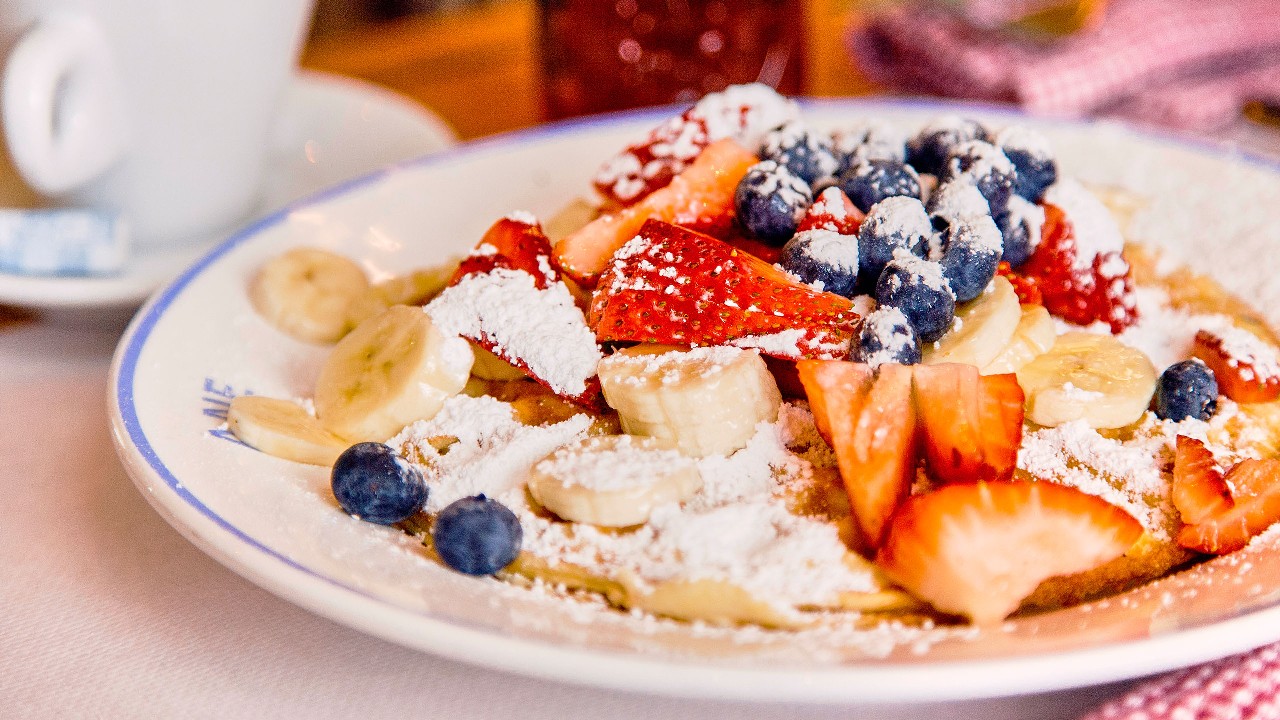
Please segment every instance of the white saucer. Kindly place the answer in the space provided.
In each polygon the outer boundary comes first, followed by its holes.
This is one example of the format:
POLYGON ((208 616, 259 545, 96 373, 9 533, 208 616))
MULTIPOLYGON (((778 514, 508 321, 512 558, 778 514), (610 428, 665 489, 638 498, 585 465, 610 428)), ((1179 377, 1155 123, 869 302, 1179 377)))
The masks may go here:
MULTIPOLYGON (((279 119, 269 146, 263 200, 256 215, 265 215, 303 197, 387 165, 447 148, 456 142, 455 134, 441 119, 415 103, 389 91, 354 79, 307 71, 299 74, 286 90, 279 119)), ((132 309, 139 305, 149 294, 230 234, 233 229, 175 247, 135 249, 135 255, 122 275, 106 278, 49 278, 0 273, 0 303, 47 310, 100 309, 132 309)))

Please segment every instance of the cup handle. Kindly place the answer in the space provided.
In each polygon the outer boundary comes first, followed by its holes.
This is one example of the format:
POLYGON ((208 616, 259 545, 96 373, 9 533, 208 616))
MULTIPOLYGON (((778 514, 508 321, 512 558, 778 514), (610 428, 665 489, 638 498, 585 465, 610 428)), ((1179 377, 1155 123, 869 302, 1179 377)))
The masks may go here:
POLYGON ((44 17, 20 39, 10 55, 4 75, 0 105, 9 151, 17 169, 35 190, 54 196, 79 187, 104 172, 123 155, 126 148, 126 126, 119 80, 106 39, 90 19, 78 15, 60 14, 44 17))

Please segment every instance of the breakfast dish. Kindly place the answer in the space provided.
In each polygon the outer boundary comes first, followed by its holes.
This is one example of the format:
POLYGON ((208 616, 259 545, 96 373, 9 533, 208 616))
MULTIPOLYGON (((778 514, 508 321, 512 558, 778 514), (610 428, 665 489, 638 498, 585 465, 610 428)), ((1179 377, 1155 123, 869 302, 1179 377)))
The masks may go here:
MULTIPOLYGON (((344 439, 316 466, 247 449, 223 422, 228 398, 249 393, 323 416, 319 379, 340 346, 291 339, 250 303, 258 273, 295 247, 322 248, 357 263, 370 285, 431 283, 409 271, 445 266, 431 293, 454 278, 449 257, 469 256, 492 227, 523 230, 531 214, 557 239, 561 209, 575 196, 590 197, 589 180, 604 159, 665 120, 651 115, 545 131, 476 147, 383 176, 272 219, 224 246, 156 298, 140 316, 122 347, 115 372, 116 426, 127 468, 167 517, 221 561, 307 607, 395 641, 494 666, 604 685, 725 697, 868 700, 985 696, 1128 677, 1265 642, 1275 539, 1265 531, 1243 548, 1117 595, 1117 577, 1136 582, 1138 568, 1109 569, 1102 600, 1079 602, 1070 592, 1091 596, 1081 575, 1068 589, 1042 589, 1006 620, 969 622, 894 580, 878 586, 883 569, 861 543, 875 530, 863 528, 840 474, 839 445, 822 437, 801 378, 786 379, 767 349, 832 344, 832 334, 791 334, 733 346, 722 342, 649 358, 622 339, 598 350, 612 370, 601 375, 632 429, 672 422, 656 394, 625 391, 652 370, 673 376, 671 403, 705 395, 739 408, 732 421, 770 413, 775 400, 755 361, 763 361, 778 393, 774 438, 753 434, 746 452, 714 451, 715 443, 741 443, 734 433, 709 432, 675 412, 676 438, 623 441, 622 412, 580 409, 595 385, 569 362, 540 365, 561 395, 476 353, 460 393, 449 394, 460 373, 450 362, 439 363, 444 400, 428 424, 388 435, 429 485, 425 515, 386 528, 343 512, 328 464, 352 442, 344 439), (735 581, 744 603, 726 602, 726 587, 715 588, 713 607, 731 617, 691 620, 700 588, 661 585, 685 568, 637 555, 623 574, 618 563, 579 562, 566 573, 534 561, 566 557, 555 529, 581 525, 590 538, 634 537, 637 513, 648 516, 642 527, 668 531, 734 494, 736 507, 714 533, 688 533, 689 540, 723 537, 757 543, 761 534, 731 521, 752 503, 792 545, 748 558, 757 573, 805 557, 808 583, 735 581), (490 502, 501 502, 520 522, 524 551, 495 577, 469 577, 448 568, 476 555, 446 558, 426 546, 444 509, 463 499, 447 535, 465 537, 470 517, 503 519, 490 502), (494 491, 468 458, 503 466, 496 449, 522 446, 529 455, 526 506, 494 491), (729 461, 753 456, 805 461, 815 472, 766 495, 729 461), (698 386, 684 361, 717 367, 742 390, 725 396, 698 386), (820 552, 806 528, 821 528, 842 563, 820 552), (456 462, 455 487, 444 489, 440 468, 456 462), (624 467, 663 467, 662 473, 614 473, 624 467), (640 493, 644 502, 620 502, 623 492, 640 493), (469 376, 479 371, 498 375, 481 383, 469 376), (567 472, 584 481, 557 482, 567 472)), ((1268 171, 1108 129, 1043 123, 966 108, 989 130, 1024 123, 1050 137, 1064 178, 1075 178, 1111 208, 1132 205, 1133 219, 1120 217, 1139 321, 1114 338, 1148 357, 1155 377, 1190 354, 1195 335, 1172 316, 1141 340, 1146 296, 1159 290, 1175 299, 1184 318, 1217 314, 1240 319, 1274 306, 1265 279, 1248 271, 1261 246, 1241 228, 1271 232, 1239 209, 1263 205, 1278 186, 1268 171), (1202 259, 1195 254, 1202 235, 1184 222, 1194 216, 1237 241, 1202 259), (1251 304, 1234 306, 1201 275, 1224 279, 1251 304)), ((1026 425, 1020 443, 1041 450, 1027 459, 1049 466, 1057 447, 1089 438, 1078 452, 1137 469, 1147 447, 1174 447, 1176 437, 1091 429, 1084 417, 1071 428, 1026 425)), ((916 397, 945 396, 926 375, 944 364, 887 362, 901 342, 862 343, 860 334, 877 309, 866 299, 847 303, 858 318, 851 327, 827 322, 868 354, 857 362, 810 359, 820 368, 870 366, 908 368, 908 404, 922 417, 952 403, 918 403, 916 397)), ((1043 315, 1018 303, 1016 328, 989 359, 987 344, 944 335, 920 350, 992 364, 1044 353, 1043 315)), ((806 107, 803 118, 825 134, 879 117, 909 137, 947 109, 839 104, 806 107)), ((959 300, 957 314, 978 340, 1009 322, 1008 292, 1024 291, 1013 266, 990 285, 990 312, 959 300)), ((1062 412, 1083 396, 1118 414, 1130 394, 1085 386, 1086 372, 1062 398, 1047 394, 1044 409, 1062 412)), ((1164 517, 1140 500, 1096 489, 1094 496, 1148 531, 1164 517)), ((1210 426, 1227 427, 1266 404, 1221 401, 1206 425, 1203 440, 1216 452, 1210 426)), ((576 332, 526 354, 529 366, 563 353, 578 359, 576 332)), ((913 483, 910 497, 948 497, 952 482, 913 483)), ((650 237, 675 254, 688 235, 665 229, 650 237)), ((902 319, 887 310, 874 324, 893 341, 902 319)), ((838 320, 845 306, 833 301, 803 314, 838 320)), ((738 567, 742 556, 706 554, 699 563, 738 567)), ((596 309, 602 318, 630 316, 608 303, 596 309)), ((930 445, 921 441, 914 456, 928 469, 930 445)), ((1083 331, 1112 338, 1109 325, 1095 324, 1083 331)), ((1053 336, 1081 330, 1055 319, 1053 336)), ((592 314, 585 297, 569 292, 573 305, 592 314)), ((901 399, 902 381, 877 391, 901 399)), ((589 217, 600 204, 569 203, 589 217)), ((1037 387, 1033 374, 1018 378, 1018 388, 1037 387)), ((1113 514, 1121 538, 1133 525, 1113 514)), ((441 324, 462 321, 440 307, 441 324)), ((789 278, 782 295, 799 297, 789 278)))

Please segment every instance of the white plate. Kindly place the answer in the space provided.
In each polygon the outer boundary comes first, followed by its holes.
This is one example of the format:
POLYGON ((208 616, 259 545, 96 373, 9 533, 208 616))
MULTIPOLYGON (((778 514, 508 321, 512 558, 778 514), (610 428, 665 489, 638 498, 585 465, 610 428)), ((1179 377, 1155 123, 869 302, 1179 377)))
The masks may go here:
MULTIPOLYGON (((398 643, 481 665, 572 682, 685 696, 850 703, 930 701, 994 697, 1089 685, 1148 674, 1236 652, 1280 638, 1280 541, 1233 557, 1108 601, 1012 622, 974 637, 944 639, 923 654, 908 644, 880 654, 845 638, 721 632, 674 623, 647 623, 623 614, 589 609, 500 583, 453 574, 424 559, 416 543, 398 532, 354 521, 336 509, 324 470, 280 461, 229 441, 219 427, 226 394, 249 391, 279 397, 308 397, 324 350, 288 340, 255 316, 246 299, 246 282, 262 261, 295 244, 319 245, 357 257, 372 274, 401 272, 466 250, 495 218, 523 208, 544 216, 589 188, 587 181, 601 160, 665 116, 650 114, 617 116, 501 137, 391 169, 305 201, 258 223, 229 240, 152 298, 119 346, 112 372, 112 420, 121 458, 141 491, 165 517, 199 547, 254 582, 322 615, 398 643)), ((1052 138, 1069 171, 1091 181, 1124 185, 1153 197, 1153 206, 1135 222, 1134 233, 1163 243, 1174 257, 1195 257, 1197 265, 1224 278, 1276 319, 1280 289, 1267 278, 1271 249, 1280 246, 1273 214, 1280 205, 1280 176, 1274 168, 1116 127, 1035 122, 1052 138)), ((867 115, 890 118, 913 127, 940 112, 938 105, 902 103, 821 103, 808 108, 812 122, 833 127, 867 115)), ((969 107, 961 111, 1000 123, 1011 119, 997 110, 969 107)))
MULTIPOLYGON (((261 216, 299 198, 386 165, 445 149, 457 141, 453 132, 442 120, 423 108, 389 91, 352 79, 312 72, 300 73, 287 88, 268 150, 262 201, 254 216, 261 216)), ((138 249, 121 275, 103 278, 37 277, 0 273, 0 303, 53 309, 138 307, 147 296, 226 237, 227 232, 170 246, 138 249)))

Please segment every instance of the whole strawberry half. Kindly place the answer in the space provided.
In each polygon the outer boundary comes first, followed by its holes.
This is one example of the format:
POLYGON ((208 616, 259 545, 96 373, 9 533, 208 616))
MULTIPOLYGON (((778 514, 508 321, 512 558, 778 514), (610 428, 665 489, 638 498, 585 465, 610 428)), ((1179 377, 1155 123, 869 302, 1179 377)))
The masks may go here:
POLYGON ((735 345, 758 348, 763 354, 786 358, 844 358, 861 320, 848 299, 800 284, 772 265, 713 237, 652 219, 613 258, 600 279, 588 313, 588 321, 600 342, 635 342, 682 345, 735 345))
POLYGON ((1010 615, 1046 578, 1089 570, 1124 554, 1143 533, 1141 525, 1123 510, 1074 488, 1046 482, 998 482, 952 484, 906 500, 894 515, 875 561, 892 580, 941 611, 970 618, 976 624, 992 624, 1010 615))
POLYGON ((914 368, 915 397, 927 470, 932 479, 946 483, 1010 479, 1014 472, 1023 429, 1024 394, 1014 374, 982 376, 973 365, 949 363, 934 365, 919 365, 914 368))
POLYGON ((460 263, 451 280, 451 286, 467 275, 490 272, 497 268, 521 270, 533 276, 536 287, 545 289, 550 284, 559 280, 559 273, 551 266, 552 247, 548 238, 538 223, 506 216, 494 223, 467 257, 460 263))

